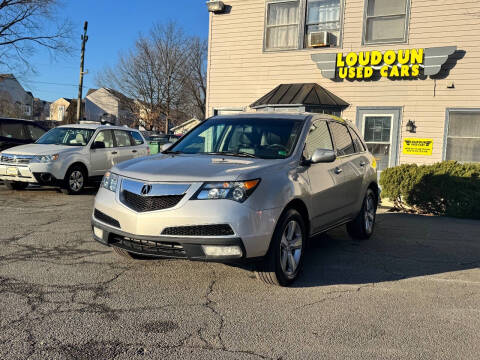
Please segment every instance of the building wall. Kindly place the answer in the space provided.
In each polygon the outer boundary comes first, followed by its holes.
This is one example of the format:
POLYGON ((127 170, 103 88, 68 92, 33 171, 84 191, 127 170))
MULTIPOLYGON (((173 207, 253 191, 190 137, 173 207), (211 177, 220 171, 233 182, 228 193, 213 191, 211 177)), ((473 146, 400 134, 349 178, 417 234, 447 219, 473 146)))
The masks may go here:
POLYGON ((0 75, 0 116, 27 118, 31 118, 33 107, 33 96, 25 91, 25 90, 15 77, 11 75, 0 75))
POLYGON ((68 110, 69 110, 70 102, 63 98, 60 98, 50 104, 50 118, 49 120, 61 122, 67 118, 68 110), (59 117, 59 109, 62 105, 64 108, 64 115, 63 119, 59 117))
POLYGON ((106 90, 106 89, 102 88, 88 95, 85 99, 85 116, 87 120, 92 121, 100 121, 104 114, 109 114, 115 116, 117 119, 119 116, 119 101, 111 94, 106 90))
POLYGON ((402 120, 400 138, 413 136, 404 129, 408 120, 416 121, 417 129, 413 137, 434 139, 433 156, 403 155, 399 150, 400 162, 429 163, 442 160, 446 113, 446 108, 480 108, 480 5, 477 0, 422 0, 411 0, 408 39, 407 44, 362 46, 364 0, 344 0, 343 48, 312 49, 270 52, 263 52, 265 0, 229 0, 230 14, 210 15, 209 59, 207 108, 210 117, 214 108, 244 108, 281 83, 317 83, 331 91, 350 104, 341 116, 356 122, 357 107, 389 106, 402 108, 402 120), (391 80, 384 78, 378 81, 333 81, 322 77, 321 73, 311 58, 311 54, 360 51, 437 47, 456 46, 458 50, 465 51, 464 57, 458 61, 445 79, 391 80), (454 83, 455 89, 446 88, 454 83))

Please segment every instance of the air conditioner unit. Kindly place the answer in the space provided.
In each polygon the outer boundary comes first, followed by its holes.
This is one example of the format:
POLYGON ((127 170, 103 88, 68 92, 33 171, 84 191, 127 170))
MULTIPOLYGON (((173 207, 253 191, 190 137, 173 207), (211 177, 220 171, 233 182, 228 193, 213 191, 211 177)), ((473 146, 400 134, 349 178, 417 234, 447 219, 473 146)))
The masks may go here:
POLYGON ((325 31, 320 31, 318 32, 312 32, 308 34, 308 47, 316 48, 317 47, 325 47, 331 45, 331 37, 329 32, 325 31))

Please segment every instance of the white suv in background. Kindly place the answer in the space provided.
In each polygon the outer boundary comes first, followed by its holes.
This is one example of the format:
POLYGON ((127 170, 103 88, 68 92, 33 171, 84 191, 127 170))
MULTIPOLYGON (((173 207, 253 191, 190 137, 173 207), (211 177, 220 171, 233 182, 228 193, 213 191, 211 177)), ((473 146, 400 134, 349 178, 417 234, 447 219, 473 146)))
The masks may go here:
POLYGON ((25 189, 30 183, 60 187, 63 191, 69 194, 79 194, 84 188, 88 181, 100 181, 105 172, 118 163, 134 158, 148 155, 150 151, 148 145, 140 132, 134 129, 96 124, 81 124, 60 126, 49 131, 33 144, 14 147, 0 153, 0 180, 3 180, 8 188, 18 190, 25 189))

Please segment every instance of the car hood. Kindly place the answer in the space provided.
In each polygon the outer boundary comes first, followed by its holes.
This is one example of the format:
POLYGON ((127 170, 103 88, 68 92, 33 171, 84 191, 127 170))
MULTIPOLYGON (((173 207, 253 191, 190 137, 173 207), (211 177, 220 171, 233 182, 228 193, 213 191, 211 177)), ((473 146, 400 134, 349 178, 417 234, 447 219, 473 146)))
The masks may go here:
POLYGON ((163 154, 130 160, 119 164, 112 169, 112 171, 126 177, 147 181, 184 182, 224 181, 247 180, 246 176, 251 176, 253 172, 273 166, 285 160, 268 160, 262 159, 213 156, 207 155, 165 155, 163 154))
POLYGON ((80 149, 80 147, 76 147, 64 145, 46 144, 28 144, 26 145, 16 146, 3 151, 3 152, 7 154, 20 155, 47 155, 56 154, 62 152, 76 149, 80 149))

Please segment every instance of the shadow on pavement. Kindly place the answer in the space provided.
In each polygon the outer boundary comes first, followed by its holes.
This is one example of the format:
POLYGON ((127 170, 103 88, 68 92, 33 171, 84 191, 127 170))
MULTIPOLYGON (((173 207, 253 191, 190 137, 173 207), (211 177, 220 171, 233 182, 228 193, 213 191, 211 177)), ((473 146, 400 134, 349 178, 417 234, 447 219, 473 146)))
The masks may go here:
POLYGON ((339 284, 364 284, 446 273, 475 268, 480 266, 480 222, 478 221, 394 213, 383 213, 377 215, 377 223, 374 236, 370 239, 362 242, 353 241, 346 232, 345 227, 339 228, 313 239, 305 258, 303 272, 293 287, 309 287, 339 284))

